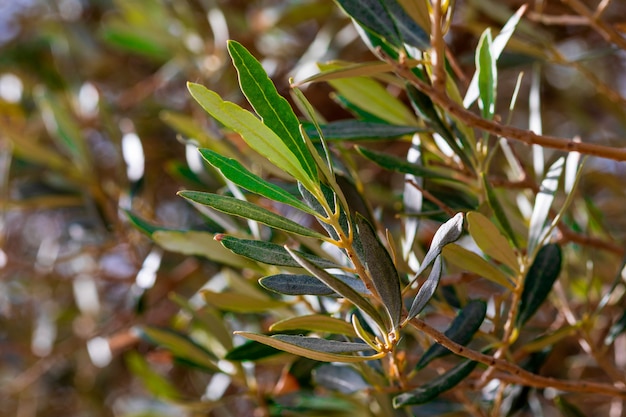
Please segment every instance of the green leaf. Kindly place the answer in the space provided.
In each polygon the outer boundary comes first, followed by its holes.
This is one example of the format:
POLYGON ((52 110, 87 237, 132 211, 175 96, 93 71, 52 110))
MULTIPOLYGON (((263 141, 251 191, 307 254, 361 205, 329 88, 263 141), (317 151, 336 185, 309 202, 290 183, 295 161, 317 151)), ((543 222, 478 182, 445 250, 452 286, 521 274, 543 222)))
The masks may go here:
POLYGON ((217 365, 218 358, 213 354, 192 340, 187 336, 173 331, 169 329, 160 328, 152 326, 143 326, 138 329, 140 336, 159 346, 168 350, 176 357, 190 364, 206 369, 219 372, 217 365))
MULTIPOLYGON (((216 239, 225 247, 235 253, 250 259, 270 265, 286 266, 291 267, 301 267, 289 254, 282 246, 269 242, 256 240, 240 239, 232 236, 224 235, 216 235, 216 239)), ((312 254, 296 251, 300 255, 321 268, 340 268, 336 263, 312 254)))
MULTIPOLYGON (((356 120, 341 120, 322 125, 320 125, 323 137, 327 140, 369 140, 390 139, 413 134, 417 132, 424 132, 425 129, 413 126, 405 126, 382 123, 368 122, 356 120)), ((313 139, 319 139, 319 134, 316 128, 309 122, 304 124, 307 135, 313 139)))
MULTIPOLYGON (((505 47, 512 35, 523 14, 527 7, 522 5, 516 12, 507 22, 499 33, 494 39, 490 46, 490 54, 494 62, 498 60, 505 47)), ((464 107, 469 108, 472 103, 479 97, 478 78, 478 73, 476 72, 473 77, 463 102, 464 107)))
MULTIPOLYGON (((351 103, 359 107, 369 113, 391 124, 404 126, 409 125, 416 125, 417 121, 409 109, 399 99, 392 95, 379 83, 372 79, 364 77, 355 77, 328 81, 331 86, 342 96, 351 103)), ((328 64, 317 64, 322 71, 336 68, 336 65, 328 64)))
POLYGON ((441 256, 437 256, 434 261, 432 270, 424 283, 420 288, 409 310, 409 312, 405 321, 408 322, 417 316, 429 302, 438 286, 442 272, 442 263, 441 256))
POLYGON ((265 299, 260 298, 241 293, 231 292, 215 292, 207 290, 202 290, 201 294, 204 300, 209 304, 220 310, 244 313, 261 313, 289 306, 289 304, 284 302, 267 298, 265 299))
POLYGON ((156 230, 152 233, 151 237, 158 245, 167 250, 186 255, 194 255, 204 257, 212 261, 238 268, 244 268, 259 269, 256 264, 229 251, 216 241, 213 234, 199 231, 156 230))
POLYGON ((560 273, 561 268, 562 256, 560 246, 556 244, 547 244, 540 249, 525 278, 523 291, 520 303, 518 315, 516 319, 516 325, 518 328, 524 325, 534 314, 547 298, 554 284, 560 273))
POLYGON ((479 248, 487 255, 507 266, 515 273, 519 270, 519 265, 516 254, 506 239, 495 225, 486 217, 478 212, 468 212, 466 218, 467 218, 468 228, 470 234, 479 248))
POLYGON ((408 405, 422 404, 430 401, 442 393, 454 387, 467 377, 473 370, 478 362, 466 360, 462 362, 450 370, 422 386, 409 392, 401 394, 393 398, 393 404, 395 408, 399 408, 408 405))
POLYGON ((149 392, 156 397, 173 401, 179 400, 184 396, 165 378, 159 373, 152 370, 146 360, 135 350, 131 350, 124 355, 126 365, 130 370, 134 376, 138 377, 149 392))
POLYGON ((341 366, 328 364, 324 364, 314 370, 313 377, 316 385, 345 394, 350 394, 367 389, 372 387, 364 380, 362 375, 357 370, 350 366, 341 366))
POLYGON ((503 272, 475 253, 455 244, 450 244, 443 248, 442 252, 447 261, 462 269, 475 273, 509 290, 514 291, 514 286, 503 272))
MULTIPOLYGON (((455 342, 464 346, 468 344, 474 335, 479 329, 486 315, 486 303, 481 300, 472 300, 459 312, 448 328, 443 334, 455 342)), ((448 349, 437 343, 431 346, 422 356, 416 365, 416 369, 419 370, 423 368, 434 359, 442 357, 451 353, 448 349)))
POLYGON ((300 356, 315 360, 326 362, 360 362, 380 358, 382 354, 376 354, 372 356, 359 356, 344 354, 340 353, 366 351, 371 349, 368 345, 363 343, 341 342, 311 337, 287 335, 280 335, 268 336, 260 334, 239 331, 234 333, 250 339, 254 340, 280 350, 300 356))
POLYGON ((406 12, 396 0, 336 0, 337 2, 347 14, 365 28, 382 37, 389 43, 397 48, 402 50, 405 43, 424 51, 430 48, 430 41, 429 36, 406 12))
POLYGON ((541 244, 544 238, 544 229, 555 195, 564 166, 564 157, 559 157, 551 166, 541 184, 539 193, 537 194, 530 221, 527 253, 532 254, 537 246, 541 244))
POLYGON ((217 94, 198 84, 188 83, 188 89, 194 98, 209 114, 225 126, 240 134, 249 146, 284 171, 302 183, 310 190, 315 190, 318 186, 318 178, 311 178, 309 173, 301 164, 299 159, 274 131, 265 125, 249 111, 243 109, 234 103, 225 101, 217 94))
POLYGON ((345 335, 351 337, 357 337, 352 325, 343 320, 326 315, 318 314, 310 314, 312 315, 297 316, 282 320, 271 325, 269 330, 272 332, 281 332, 287 330, 303 330, 313 332, 319 332, 345 335))
POLYGON ((286 99, 279 95, 274 85, 269 78, 261 65, 240 43, 230 40, 228 44, 228 50, 239 76, 240 88, 256 112, 261 118, 264 124, 272 130, 283 142, 288 149, 292 151, 305 171, 313 182, 318 182, 316 165, 301 136, 299 128, 300 123, 286 99))
MULTIPOLYGON (((337 294, 334 290, 317 278, 309 275, 293 274, 277 274, 261 278, 258 283, 268 290, 282 294, 289 295, 305 295, 328 296, 333 296, 337 294)), ((357 292, 366 295, 371 294, 360 279, 344 275, 335 275, 334 277, 340 280, 357 292)))
POLYGON ((386 329, 382 317, 373 305, 368 301, 358 292, 343 281, 316 266, 292 251, 288 248, 285 249, 295 258, 298 263, 326 285, 351 302, 378 324, 381 330, 385 329, 390 331, 393 329, 386 329))
POLYGON ((492 41, 491 31, 488 27, 483 33, 480 38, 476 53, 475 59, 478 82, 479 97, 478 101, 479 107, 482 113, 482 117, 486 119, 492 119, 495 113, 495 107, 497 84, 497 70, 495 57, 491 55, 492 41))
POLYGON ((319 233, 252 203, 231 197, 208 193, 191 191, 182 191, 177 194, 196 203, 211 207, 216 210, 226 213, 262 223, 274 228, 300 235, 324 240, 328 239, 319 233))
POLYGON ((276 185, 268 182, 249 171, 235 159, 225 157, 209 149, 199 149, 200 153, 205 160, 216 168, 229 180, 241 187, 252 192, 272 200, 289 205, 312 215, 317 215, 317 213, 301 201, 283 189, 276 185))
POLYGON ((359 238, 363 247, 364 261, 364 265, 368 271, 376 290, 389 317, 391 326, 395 329, 399 326, 402 310, 402 300, 400 282, 400 278, 390 255, 378 238, 374 229, 370 223, 361 215, 357 213, 356 221, 359 238))
POLYGON ((389 170, 426 178, 437 179, 443 179, 455 182, 458 181, 438 172, 424 167, 423 166, 389 154, 371 150, 357 145, 356 150, 366 158, 372 161, 381 167, 389 170))

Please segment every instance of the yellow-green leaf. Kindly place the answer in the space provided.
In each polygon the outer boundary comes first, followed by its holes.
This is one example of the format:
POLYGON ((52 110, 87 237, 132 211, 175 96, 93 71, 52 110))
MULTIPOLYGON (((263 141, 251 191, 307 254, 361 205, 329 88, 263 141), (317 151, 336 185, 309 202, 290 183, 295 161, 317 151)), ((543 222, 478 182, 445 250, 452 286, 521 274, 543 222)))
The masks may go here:
POLYGON ((478 255, 456 244, 449 244, 443 248, 442 252, 447 261, 463 269, 477 274, 510 290, 514 290, 514 287, 504 273, 494 266, 478 255))
POLYGON ((480 249, 487 255, 507 266, 516 273, 519 269, 519 266, 516 254, 506 238, 502 234, 496 226, 486 217, 478 212, 470 212, 466 214, 470 234, 480 249))
POLYGON ((205 301, 209 304, 221 310, 244 313, 255 313, 264 312, 275 309, 289 306, 289 304, 278 300, 274 300, 269 298, 265 299, 255 297, 245 294, 233 292, 214 292, 204 289, 201 293, 205 301))
POLYGON ((281 332, 291 330, 305 330, 315 332, 320 332, 346 335, 352 337, 357 337, 357 336, 351 324, 343 320, 326 315, 318 314, 311 314, 313 315, 297 316, 282 320, 275 323, 268 329, 272 332, 281 332))

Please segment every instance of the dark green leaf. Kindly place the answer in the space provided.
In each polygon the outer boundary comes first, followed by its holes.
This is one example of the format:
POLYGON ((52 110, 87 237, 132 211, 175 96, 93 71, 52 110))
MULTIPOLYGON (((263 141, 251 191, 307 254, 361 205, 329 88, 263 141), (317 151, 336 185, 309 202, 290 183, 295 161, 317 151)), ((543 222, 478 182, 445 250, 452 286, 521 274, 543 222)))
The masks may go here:
POLYGON ((280 187, 268 182, 249 171, 235 159, 225 157, 209 149, 198 149, 204 159, 216 168, 229 180, 243 188, 267 198, 282 203, 287 204, 313 215, 317 215, 315 211, 286 191, 280 187))
POLYGON ((342 296, 351 302, 378 324, 381 330, 386 330, 391 331, 391 329, 386 329, 382 317, 373 305, 354 289, 343 281, 316 266, 292 251, 288 248, 286 248, 293 257, 297 260, 300 265, 306 269, 321 281, 342 296))
MULTIPOLYGON (((464 345, 470 342, 475 333, 478 331, 486 315, 486 302, 479 300, 472 300, 461 310, 444 333, 449 338, 455 342, 464 345)), ((416 369, 421 369, 433 360, 451 353, 448 349, 439 344, 433 344, 424 354, 417 363, 416 369)))
POLYGON ((390 170, 420 177, 436 179, 443 179, 451 181, 457 181, 442 174, 424 167, 423 166, 392 155, 376 151, 373 151, 357 145, 357 151, 366 158, 374 162, 383 168, 390 170))
POLYGON ((319 239, 326 239, 326 237, 315 231, 305 227, 284 217, 274 213, 250 202, 239 200, 235 198, 208 193, 191 191, 180 191, 179 195, 191 201, 214 208, 216 210, 226 213, 262 223, 274 228, 300 235, 312 237, 319 239))
POLYGON ((313 350, 329 353, 350 353, 361 352, 371 350, 370 346, 364 343, 344 342, 333 340, 324 339, 316 337, 311 337, 296 335, 275 335, 271 337, 287 343, 313 350))
POLYGON ((432 269, 427 279, 419 290, 410 308, 406 321, 412 320, 414 318, 419 314, 430 300, 438 286, 442 272, 442 263, 441 256, 437 256, 434 261, 432 269))
MULTIPOLYGON (((325 296, 336 295, 337 293, 317 278, 309 275, 291 274, 278 274, 265 277, 259 280, 260 285, 267 289, 281 294, 290 295, 310 295, 325 296)), ((360 279, 342 275, 336 275, 335 278, 339 279, 359 293, 366 295, 370 293, 360 279)))
POLYGON ((338 391, 344 394, 350 394, 370 388, 370 385, 364 380, 363 376, 350 366, 342 366, 326 364, 316 369, 313 373, 313 377, 317 385, 331 390, 338 391))
POLYGON ((262 119, 264 124, 274 131, 296 157, 312 181, 318 182, 317 169, 314 160, 300 134, 298 119, 286 99, 279 95, 274 85, 268 77, 261 64, 240 43, 230 40, 227 46, 234 65, 238 72, 240 85, 242 91, 256 112, 262 119))
MULTIPOLYGON (((372 140, 383 139, 389 139, 412 134, 424 131, 424 129, 413 126, 403 126, 381 123, 368 122, 357 120, 341 120, 320 126, 324 139, 329 140, 363 140, 368 139, 372 140)), ((305 123, 306 134, 313 139, 319 139, 319 133, 313 124, 309 123, 305 123)))
POLYGON ((183 396, 170 382, 159 373, 153 370, 141 354, 139 354, 136 350, 132 350, 124 355, 126 366, 129 368, 133 375, 139 378, 149 392, 156 397, 173 401, 180 400, 183 396))
POLYGON ((377 237, 376 232, 370 223, 362 215, 357 215, 356 219, 358 234, 363 247, 364 257, 364 264, 369 273, 375 288, 381 299, 382 303, 388 314, 392 327, 397 328, 400 321, 402 310, 402 300, 400 282, 399 276, 391 257, 386 249, 377 237))
POLYGON ((401 5, 395 0, 337 0, 337 2, 349 16, 356 20, 359 24, 368 30, 382 37, 398 49, 402 49, 404 42, 422 50, 427 50, 430 46, 429 37, 427 33, 411 19, 401 5))
POLYGON ((454 387, 467 377, 473 370, 478 363, 474 361, 465 360, 450 370, 426 384, 412 391, 398 395, 393 400, 393 404, 396 409, 406 405, 421 404, 428 402, 435 398, 442 393, 454 387))
POLYGON ((282 353, 283 351, 259 342, 250 340, 236 347, 227 353, 225 357, 226 360, 237 361, 254 361, 262 359, 282 353))
POLYGON ((167 228, 160 226, 146 220, 135 214, 129 210, 124 210, 131 224, 137 229, 146 235, 151 236, 154 232, 162 230, 168 230, 167 228))
POLYGON ((561 269, 562 256, 560 246, 556 244, 547 244, 540 249, 525 278, 523 291, 520 303, 518 315, 516 321, 517 327, 520 327, 526 323, 543 303, 549 294, 552 288, 554 283, 558 277, 561 269))
MULTIPOLYGON (((269 242, 256 240, 240 239, 232 236, 224 235, 217 235, 216 238, 226 248, 237 254, 266 264, 273 265, 295 267, 301 267, 289 254, 282 246, 269 242)), ((296 251, 300 255, 321 268, 339 268, 336 263, 312 254, 296 251)))

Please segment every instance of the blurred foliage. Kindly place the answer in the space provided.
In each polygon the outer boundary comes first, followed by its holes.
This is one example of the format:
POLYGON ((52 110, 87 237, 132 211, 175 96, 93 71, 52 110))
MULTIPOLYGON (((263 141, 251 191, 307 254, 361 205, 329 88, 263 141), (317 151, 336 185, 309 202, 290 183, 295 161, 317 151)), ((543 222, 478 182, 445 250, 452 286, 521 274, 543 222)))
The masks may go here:
MULTIPOLYGON (((276 298, 256 283, 268 267, 233 254, 213 239, 214 234, 238 229, 260 239, 283 244, 286 238, 247 222, 193 208, 175 193, 183 188, 219 191, 229 186, 197 153, 198 146, 232 157, 288 188, 288 178, 250 150, 236 134, 225 132, 192 101, 185 82, 200 83, 224 98, 247 107, 227 52, 227 39, 235 39, 259 59, 280 93, 292 103, 288 77, 303 80, 319 71, 316 62, 357 63, 376 61, 341 8, 329 1, 121 0, 18 0, 0 6, 0 415, 133 416, 207 415, 322 415, 393 415, 390 402, 377 392, 362 401, 359 392, 381 376, 348 366, 336 371, 309 359, 276 356, 277 349, 231 336, 234 330, 271 333, 346 332, 345 321, 323 316, 295 323, 281 322, 293 316, 292 300, 276 298)), ((624 383, 624 297, 621 260, 626 229, 623 163, 589 158, 569 209, 562 217, 563 268, 555 292, 521 334, 512 360, 531 372, 562 378, 624 383)), ((533 1, 498 63, 497 120, 563 137, 622 147, 625 128, 624 49, 609 41, 567 2, 533 1), (513 111, 508 111, 519 77, 524 72, 513 111)), ((358 155, 342 141, 332 149, 342 156, 343 170, 359 182, 350 202, 365 188, 369 215, 399 237, 402 226, 396 217, 402 206, 403 176, 387 170, 400 162, 383 162, 372 151, 404 158, 411 143, 404 137, 394 141, 368 141, 358 155)), ((495 213, 494 220, 506 239, 524 234, 541 180, 560 154, 550 149, 539 150, 516 144, 511 149, 525 176, 512 178, 504 155, 495 153, 486 184, 513 222, 507 227, 495 213)), ((521 3, 516 1, 458 0, 454 6, 445 43, 457 65, 458 88, 464 93, 475 65, 475 51, 485 27, 501 28, 521 3)), ((321 121, 330 122, 356 116, 367 121, 412 125, 416 117, 409 111, 385 122, 379 108, 351 108, 369 84, 348 85, 334 81, 307 84, 303 89, 321 121)), ((456 306, 476 296, 493 304, 487 316, 496 329, 504 320, 494 306, 505 302, 488 281, 471 287, 477 276, 449 264, 428 319, 444 330, 453 319, 456 306)), ((540 406, 548 413, 608 415, 609 408, 623 410, 623 402, 592 396, 561 395, 511 384, 502 409, 530 415, 540 406)), ((478 181, 469 189, 454 182, 477 173, 462 172, 450 181, 428 181, 428 190, 447 206, 462 211, 479 208, 478 181)), ((449 218, 432 200, 424 202, 425 219, 417 233, 415 250, 421 260, 439 224, 449 218)), ((414 415, 441 415, 461 410, 481 415, 461 390, 452 402, 437 400, 413 409, 414 415)), ((600 19, 623 35, 626 11, 623 2, 608 1, 600 19)), ((387 84, 381 91, 401 108, 417 97, 383 74, 375 78, 387 84)), ((423 168, 447 175, 452 162, 434 141, 423 168)), ((412 335, 406 360, 413 364, 431 346, 425 337, 412 335)), ((500 277, 507 259, 490 254, 499 269, 495 272, 476 260, 481 276, 500 277)), ((495 386, 486 385, 483 400, 492 404, 502 399, 495 386)), ((416 270, 409 257, 401 262, 403 277, 416 270)), ((437 367, 428 367, 419 374, 436 383, 437 367)), ((453 247, 442 252, 446 260, 462 253, 453 247)), ((552 207, 561 207, 567 196, 560 190, 552 207)), ((428 16, 411 14, 422 27, 428 27, 428 16)), ((482 330, 481 340, 493 342, 494 335, 482 330)), ((295 213, 280 205, 281 214, 289 218, 295 213)), ((539 288, 545 270, 533 275, 539 288)), ((292 219, 311 228, 306 218, 292 219)))

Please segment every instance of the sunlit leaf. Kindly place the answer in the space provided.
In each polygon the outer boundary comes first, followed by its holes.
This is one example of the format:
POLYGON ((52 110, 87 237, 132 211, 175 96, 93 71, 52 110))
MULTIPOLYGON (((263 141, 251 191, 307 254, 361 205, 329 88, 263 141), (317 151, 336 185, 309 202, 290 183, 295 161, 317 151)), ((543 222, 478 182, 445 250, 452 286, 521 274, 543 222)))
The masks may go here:
POLYGON ((463 231, 463 213, 457 213, 456 215, 441 225, 433 237, 431 243, 430 247, 422 262, 420 268, 416 273, 414 279, 418 277, 441 253, 444 246, 459 239, 463 231))
POLYGON ((248 111, 231 102, 224 101, 218 94, 198 84, 188 83, 188 88, 192 96, 207 112, 225 126, 239 133, 249 146, 272 162, 276 166, 307 186, 308 189, 317 189, 317 178, 312 179, 309 172, 301 165, 300 161, 292 151, 275 132, 262 123, 258 118, 248 111))
POLYGON ((133 375, 139 378, 148 391, 153 395, 159 398, 170 400, 178 400, 182 398, 182 394, 178 391, 176 387, 162 375, 152 369, 141 354, 134 350, 126 353, 124 357, 126 365, 133 375))
POLYGON ((396 409, 406 405, 421 404, 428 402, 435 398, 442 393, 454 387, 466 378, 473 370, 478 363, 474 361, 465 360, 453 368, 422 386, 409 392, 398 395, 393 400, 393 404, 396 409))
POLYGON ((281 203, 287 204, 313 215, 317 215, 314 211, 301 201, 280 187, 265 180, 249 171, 235 159, 227 158, 209 149, 198 149, 204 159, 216 168, 229 180, 241 187, 262 196, 281 203))
POLYGON ((378 354, 372 356, 358 356, 345 353, 356 353, 371 350, 369 346, 363 343, 342 342, 304 336, 284 335, 279 335, 269 336, 253 333, 240 331, 234 333, 283 351, 307 358, 325 362, 360 362, 375 359, 382 356, 378 354))
POLYGON ((313 332, 318 332, 345 335, 351 337, 357 337, 351 324, 343 320, 326 315, 318 314, 310 314, 312 315, 297 316, 282 320, 275 323, 270 326, 270 332, 282 332, 286 330, 303 330, 313 332))
POLYGON ((529 254, 532 254, 535 248, 540 244, 544 237, 544 229, 555 195, 564 166, 564 158, 562 157, 554 162, 548 171, 541 183, 540 190, 536 197, 530 221, 529 230, 528 246, 527 250, 529 254))
POLYGON ((304 236, 314 237, 320 239, 326 239, 326 237, 315 231, 263 208, 255 204, 231 197, 208 193, 191 191, 182 191, 177 194, 196 203, 211 207, 216 210, 226 213, 262 223, 274 228, 304 236))
MULTIPOLYGON (((392 95, 379 83, 372 79, 364 77, 349 78, 330 80, 329 83, 338 93, 352 103, 358 106, 367 112, 389 123, 402 126, 411 125, 415 125, 417 122, 411 112, 399 99, 392 95)), ((336 68, 329 64, 318 64, 319 68, 323 71, 336 68)))
POLYGON ((524 282, 524 288, 520 302, 518 315, 516 321, 517 328, 523 326, 535 313, 547 298, 552 288, 554 283, 560 274, 562 257, 560 245, 555 244, 547 244, 539 250, 535 259, 529 269, 524 282))
POLYGON ((399 276, 391 257, 386 249, 378 238, 374 229, 370 223, 361 215, 356 215, 356 221, 360 240, 363 246, 364 258, 364 264, 369 273, 377 293, 380 297, 383 305, 387 312, 392 326, 396 329, 399 323, 402 311, 402 300, 400 282, 399 276))
POLYGON ((298 160, 301 167, 306 171, 310 180, 314 182, 318 182, 316 165, 300 134, 299 121, 286 99, 279 95, 274 85, 259 62, 240 43, 230 40, 227 46, 234 65, 238 72, 240 85, 242 91, 258 115, 262 118, 263 124, 270 128, 283 142, 287 149, 291 151, 298 160))
MULTIPOLYGON (((227 235, 217 235, 216 238, 225 247, 235 253, 250 259, 270 265, 297 267, 301 266, 288 254, 284 247, 270 242, 257 240, 241 239, 227 235)), ((339 268, 336 263, 312 254, 296 251, 300 255, 321 268, 339 268)))
POLYGON ((492 119, 495 112, 495 108, 497 81, 497 70, 495 58, 491 55, 491 48, 492 42, 491 31, 488 27, 483 33, 480 38, 478 46, 476 50, 476 62, 479 96, 478 103, 482 113, 483 118, 488 119, 492 119))
MULTIPOLYGON (((473 336, 479 329, 485 317, 487 308, 485 302, 480 300, 472 300, 459 312, 448 328, 444 333, 446 337, 461 345, 465 345, 471 341, 473 336)), ((416 369, 422 369, 433 360, 452 353, 448 349, 441 345, 436 343, 431 346, 422 356, 416 365, 416 369)))
POLYGON ((478 212, 468 212, 467 217, 468 229, 470 234, 480 249, 487 255, 509 267, 514 272, 519 269, 517 257, 512 247, 496 226, 486 217, 478 212))
POLYGON ((514 286, 503 272, 477 254, 466 249, 461 246, 453 244, 449 244, 443 248, 442 252, 447 261, 462 269, 472 272, 510 290, 514 290, 514 286))

